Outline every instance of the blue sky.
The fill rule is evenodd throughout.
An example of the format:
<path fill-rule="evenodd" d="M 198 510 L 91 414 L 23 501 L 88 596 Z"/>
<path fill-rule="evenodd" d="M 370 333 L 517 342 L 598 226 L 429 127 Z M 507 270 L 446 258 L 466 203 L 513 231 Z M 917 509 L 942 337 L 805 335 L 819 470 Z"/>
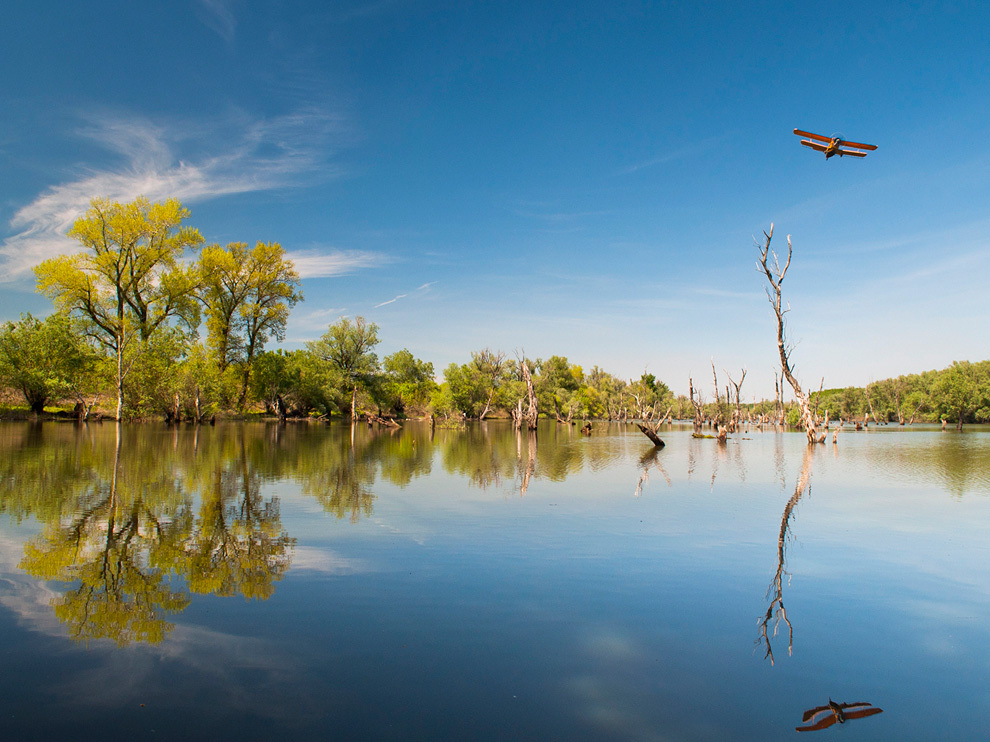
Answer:
<path fill-rule="evenodd" d="M 49 301 L 35 295 L 31 266 L 56 253 L 76 251 L 63 234 L 94 196 L 180 198 L 208 242 L 278 240 L 302 272 L 305 300 L 291 313 L 286 346 L 298 348 L 344 314 L 379 323 L 382 355 L 406 347 L 438 369 L 487 346 L 540 358 L 556 354 L 630 378 L 647 369 L 684 393 L 689 376 L 710 387 L 711 362 L 735 376 L 746 367 L 745 397 L 773 395 L 775 327 L 755 265 L 753 238 L 774 223 L 778 249 L 791 233 L 795 254 L 784 288 L 795 364 L 805 387 L 850 385 L 987 357 L 990 299 L 986 286 L 990 241 L 990 7 L 982 3 L 733 3 L 392 1 L 336 2 L 217 0 L 82 3 L 12 0 L 0 32 L 0 121 L 0 319 L 50 311 Z M 793 127 L 878 144 L 867 159 L 830 159 L 800 146 Z"/>

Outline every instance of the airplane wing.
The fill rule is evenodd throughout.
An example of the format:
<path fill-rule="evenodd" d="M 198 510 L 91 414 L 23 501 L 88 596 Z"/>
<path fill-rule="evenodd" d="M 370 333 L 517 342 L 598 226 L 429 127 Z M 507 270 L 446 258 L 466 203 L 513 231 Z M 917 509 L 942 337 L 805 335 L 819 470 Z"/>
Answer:
<path fill-rule="evenodd" d="M 837 154 L 844 156 L 864 157 L 868 154 L 866 152 L 862 152 L 851 150 L 838 149 Z"/>
<path fill-rule="evenodd" d="M 815 142 L 805 140 L 801 140 L 801 144 L 821 152 L 826 152 L 826 146 L 819 144 Z"/>
<path fill-rule="evenodd" d="M 822 706 L 816 707 L 805 711 L 802 717 L 802 721 L 806 722 L 816 716 L 823 711 L 830 710 L 830 708 L 827 704 Z"/>
<path fill-rule="evenodd" d="M 828 727 L 838 722 L 839 718 L 835 708 L 829 705 L 825 705 L 806 710 L 801 720 L 806 723 L 811 722 L 809 726 L 796 727 L 796 731 L 817 731 Z M 883 710 L 868 703 L 858 702 L 836 704 L 842 711 L 843 720 L 862 718 L 881 713 Z"/>
<path fill-rule="evenodd" d="M 839 142 L 840 146 L 845 146 L 868 150 L 872 151 L 877 149 L 877 145 L 864 144 L 842 140 Z"/>
<path fill-rule="evenodd" d="M 831 726 L 836 723 L 837 717 L 831 713 L 830 714 L 813 725 L 801 727 L 795 727 L 796 731 L 802 732 L 807 731 L 817 731 Z"/>
<path fill-rule="evenodd" d="M 795 135 L 807 137 L 820 141 L 828 143 L 831 142 L 831 137 L 820 135 L 797 129 L 794 129 L 793 132 Z"/>
<path fill-rule="evenodd" d="M 845 712 L 844 715 L 847 720 L 851 719 L 862 718 L 884 712 L 881 708 L 871 707 L 856 711 Z"/>

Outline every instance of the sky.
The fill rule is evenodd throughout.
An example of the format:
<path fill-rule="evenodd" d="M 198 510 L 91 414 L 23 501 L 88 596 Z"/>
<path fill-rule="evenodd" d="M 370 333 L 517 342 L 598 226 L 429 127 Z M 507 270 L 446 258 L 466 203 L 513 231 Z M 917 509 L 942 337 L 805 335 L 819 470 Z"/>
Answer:
<path fill-rule="evenodd" d="M 710 396 L 713 363 L 723 385 L 746 369 L 743 400 L 774 396 L 776 326 L 756 264 L 755 240 L 774 224 L 774 250 L 784 251 L 790 234 L 794 256 L 783 287 L 793 365 L 805 388 L 841 387 L 988 358 L 990 230 L 990 5 L 980 2 L 662 2 L 358 0 L 176 0 L 159 3 L 10 0 L 0 30 L 0 321 L 52 311 L 50 300 L 35 293 L 32 266 L 53 255 L 79 251 L 65 233 L 96 196 L 119 200 L 179 198 L 207 243 L 277 241 L 289 252 L 301 276 L 305 299 L 292 310 L 283 347 L 302 348 L 342 316 L 361 316 L 380 326 L 380 357 L 405 347 L 441 370 L 486 347 L 538 359 L 560 354 L 588 371 L 595 365 L 628 380 L 649 371 L 683 394 L 690 378 Z M 831 158 L 800 146 L 795 128 L 879 145 L 867 158 Z"/>

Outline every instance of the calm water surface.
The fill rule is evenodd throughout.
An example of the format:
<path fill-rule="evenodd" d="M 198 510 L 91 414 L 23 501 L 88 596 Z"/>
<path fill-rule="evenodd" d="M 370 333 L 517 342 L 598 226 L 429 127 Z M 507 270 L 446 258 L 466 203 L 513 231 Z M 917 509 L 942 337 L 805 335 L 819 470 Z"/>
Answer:
<path fill-rule="evenodd" d="M 766 740 L 794 738 L 804 710 L 834 701 L 869 702 L 884 712 L 817 732 L 851 739 L 950 740 L 985 738 L 990 706 L 990 433 L 973 427 L 961 434 L 930 428 L 872 428 L 808 450 L 802 434 L 750 431 L 721 445 L 674 426 L 659 453 L 634 427 L 598 424 L 589 439 L 572 427 L 545 424 L 535 438 L 498 422 L 435 432 L 413 423 L 396 432 L 344 426 L 219 425 L 215 428 L 7 423 L 0 425 L 0 727 L 3 739 L 80 739 L 687 740 Z"/>

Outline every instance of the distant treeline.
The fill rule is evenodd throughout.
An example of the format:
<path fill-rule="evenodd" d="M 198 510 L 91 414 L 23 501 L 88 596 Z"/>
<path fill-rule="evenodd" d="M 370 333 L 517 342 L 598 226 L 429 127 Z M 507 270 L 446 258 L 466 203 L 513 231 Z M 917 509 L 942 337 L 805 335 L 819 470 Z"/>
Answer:
<path fill-rule="evenodd" d="M 234 357 L 222 367 L 208 343 L 173 327 L 161 331 L 126 357 L 128 368 L 123 400 L 124 417 L 196 420 L 255 411 L 294 417 L 316 416 L 437 417 L 461 419 L 507 418 L 527 392 L 519 363 L 525 362 L 530 369 L 541 415 L 563 421 L 582 419 L 691 419 L 696 411 L 687 395 L 674 395 L 666 384 L 650 374 L 626 381 L 596 366 L 588 371 L 560 356 L 520 360 L 489 349 L 473 352 L 465 364 L 451 363 L 436 381 L 434 366 L 404 349 L 378 360 L 378 326 L 360 318 L 339 320 L 319 339 L 298 350 L 262 350 L 249 360 Z M 43 320 L 27 315 L 0 328 L 0 378 L 7 401 L 37 414 L 60 405 L 84 413 L 94 407 L 112 416 L 117 359 L 90 339 L 81 320 L 57 311 Z M 811 395 L 819 415 L 839 419 L 910 424 L 914 422 L 990 422 L 990 360 L 976 363 L 958 362 L 947 368 L 873 382 L 866 386 L 824 390 Z M 792 404 L 773 399 L 738 405 L 743 418 L 785 421 L 796 426 L 799 410 Z M 700 393 L 703 418 L 713 420 L 730 418 L 736 402 L 708 391 Z"/>
<path fill-rule="evenodd" d="M 0 327 L 0 383 L 9 404 L 25 403 L 29 412 L 39 414 L 53 406 L 68 407 L 81 418 L 96 413 L 115 417 L 202 421 L 216 416 L 266 411 L 279 417 L 348 415 L 384 418 L 429 415 L 480 419 L 510 416 L 528 396 L 527 370 L 540 414 L 564 422 L 580 419 L 686 419 L 720 421 L 747 419 L 795 423 L 798 415 L 780 398 L 755 404 L 740 404 L 742 381 L 719 392 L 717 378 L 709 400 L 692 388 L 694 398 L 674 395 L 666 384 L 649 373 L 627 381 L 594 366 L 589 372 L 563 358 L 509 358 L 504 352 L 486 348 L 472 353 L 464 364 L 450 363 L 438 383 L 433 365 L 403 349 L 380 360 L 376 352 L 379 327 L 360 318 L 342 318 L 300 351 L 264 350 L 270 340 L 282 341 L 290 310 L 302 297 L 296 268 L 278 243 L 207 245 L 197 230 L 181 225 L 188 213 L 175 199 L 153 204 L 141 198 L 126 205 L 99 198 L 67 233 L 84 247 L 80 253 L 48 259 L 35 268 L 38 291 L 53 299 L 56 311 L 42 320 L 27 314 Z M 959 362 L 946 369 L 875 382 L 866 387 L 824 391 L 812 396 L 819 415 L 880 421 L 990 421 L 990 362 Z M 183 253 L 203 247 L 192 261 Z"/>
<path fill-rule="evenodd" d="M 990 422 L 990 361 L 972 362 L 955 362 L 945 369 L 906 375 L 874 382 L 866 386 L 824 390 L 814 396 L 819 409 L 828 409 L 833 418 L 858 419 L 907 424 L 919 421 L 935 422 L 943 420 L 958 424 L 962 422 Z"/>

